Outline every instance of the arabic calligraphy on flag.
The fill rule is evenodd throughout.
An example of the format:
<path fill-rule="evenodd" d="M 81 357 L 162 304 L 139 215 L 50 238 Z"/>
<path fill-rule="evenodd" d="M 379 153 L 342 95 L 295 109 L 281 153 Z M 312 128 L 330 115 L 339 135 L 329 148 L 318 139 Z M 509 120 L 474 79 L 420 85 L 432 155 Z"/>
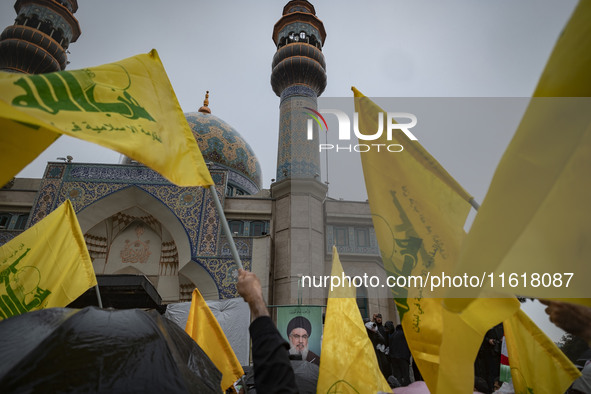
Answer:
<path fill-rule="evenodd" d="M 78 70 L 35 75 L 23 75 L 0 72 L 0 185 L 7 182 L 62 134 L 86 140 L 120 152 L 152 168 L 174 183 L 180 186 L 207 186 L 213 183 L 197 144 L 185 118 L 156 51 L 139 55 L 110 64 Z"/>

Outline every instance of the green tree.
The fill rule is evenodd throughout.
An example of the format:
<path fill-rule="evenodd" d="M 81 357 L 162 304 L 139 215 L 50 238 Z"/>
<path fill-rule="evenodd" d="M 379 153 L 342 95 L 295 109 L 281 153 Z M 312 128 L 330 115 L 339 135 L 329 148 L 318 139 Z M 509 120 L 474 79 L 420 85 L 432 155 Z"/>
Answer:
<path fill-rule="evenodd" d="M 589 349 L 589 347 L 585 340 L 582 339 L 569 333 L 564 334 L 557 345 L 563 352 L 573 363 L 577 364 L 576 362 L 585 350 Z"/>

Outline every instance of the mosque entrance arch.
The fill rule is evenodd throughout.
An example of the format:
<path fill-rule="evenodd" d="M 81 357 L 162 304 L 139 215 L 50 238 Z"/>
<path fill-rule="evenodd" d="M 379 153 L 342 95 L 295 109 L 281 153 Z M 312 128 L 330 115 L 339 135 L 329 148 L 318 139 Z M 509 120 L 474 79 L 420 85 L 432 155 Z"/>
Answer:
<path fill-rule="evenodd" d="M 164 203 L 140 188 L 131 186 L 103 198 L 88 206 L 77 214 L 96 273 L 105 275 L 128 274 L 145 275 L 158 292 L 163 302 L 185 301 L 187 289 L 194 287 L 213 295 L 213 288 L 217 299 L 217 288 L 213 279 L 205 270 L 195 270 L 196 263 L 191 261 L 191 247 L 186 230 L 181 222 Z M 179 275 L 180 270 L 186 268 L 188 275 Z"/>

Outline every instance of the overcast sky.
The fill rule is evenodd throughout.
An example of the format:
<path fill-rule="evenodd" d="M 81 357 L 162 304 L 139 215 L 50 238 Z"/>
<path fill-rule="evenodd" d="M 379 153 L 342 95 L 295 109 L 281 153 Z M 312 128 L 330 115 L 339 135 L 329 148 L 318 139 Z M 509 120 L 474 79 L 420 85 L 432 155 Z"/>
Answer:
<path fill-rule="evenodd" d="M 354 85 L 369 97 L 530 97 L 553 46 L 576 4 L 575 0 L 478 0 L 419 1 L 371 0 L 318 0 L 313 3 L 328 33 L 323 50 L 327 65 L 328 85 L 322 97 L 351 97 L 350 87 Z M 157 48 L 184 112 L 196 111 L 202 104 L 205 91 L 209 90 L 211 112 L 236 128 L 256 152 L 262 167 L 264 187 L 268 187 L 275 176 L 279 111 L 279 100 L 270 87 L 271 62 L 275 49 L 271 36 L 274 23 L 280 18 L 285 1 L 269 0 L 246 1 L 148 0 L 113 0 L 81 1 L 76 16 L 83 32 L 77 42 L 71 44 L 68 70 L 105 64 Z M 460 136 L 446 138 L 446 143 L 426 135 L 418 135 L 419 140 L 478 201 L 482 201 L 495 167 L 512 135 L 487 136 L 476 131 L 469 140 Z M 41 177 L 47 162 L 71 154 L 77 162 L 119 162 L 120 154 L 66 137 L 62 137 L 21 173 L 19 177 Z M 13 1 L 3 0 L 0 6 L 0 27 L 12 24 L 15 16 Z M 551 337 L 556 340 L 561 335 L 551 332 Z"/>

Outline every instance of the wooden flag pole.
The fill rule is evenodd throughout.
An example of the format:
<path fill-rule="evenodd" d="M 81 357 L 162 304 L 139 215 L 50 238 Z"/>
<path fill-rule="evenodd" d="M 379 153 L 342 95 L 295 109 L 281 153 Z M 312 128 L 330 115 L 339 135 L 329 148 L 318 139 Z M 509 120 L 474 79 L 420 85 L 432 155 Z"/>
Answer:
<path fill-rule="evenodd" d="M 211 193 L 217 211 L 225 234 L 228 240 L 230 248 L 231 253 L 239 269 L 244 269 L 242 264 L 235 244 L 232 236 L 230 228 L 228 224 L 222 207 L 214 185 L 210 185 L 209 190 Z"/>

